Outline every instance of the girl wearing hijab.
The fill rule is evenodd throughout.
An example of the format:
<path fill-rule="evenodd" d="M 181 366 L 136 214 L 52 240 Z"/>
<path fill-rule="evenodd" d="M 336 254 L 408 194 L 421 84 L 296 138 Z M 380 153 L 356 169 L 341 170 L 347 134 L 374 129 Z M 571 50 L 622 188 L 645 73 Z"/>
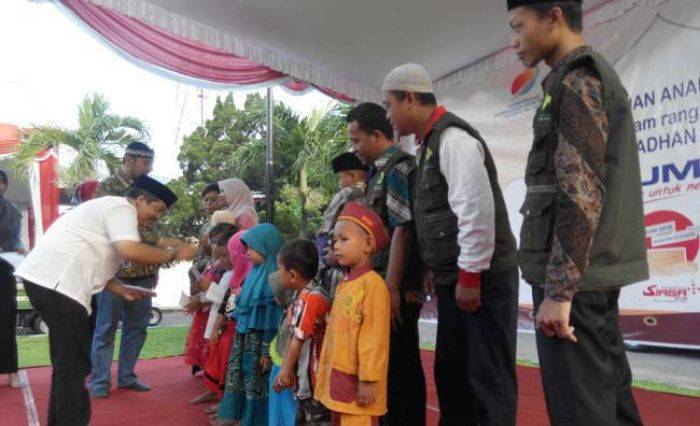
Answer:
<path fill-rule="evenodd" d="M 282 245 L 282 241 L 278 228 L 270 224 L 262 224 L 252 228 L 243 235 L 242 241 L 247 249 L 247 255 L 254 266 L 244 283 L 234 314 L 237 324 L 233 348 L 229 359 L 224 397 L 220 403 L 219 418 L 215 424 L 220 426 L 237 424 L 240 420 L 245 426 L 268 426 L 268 396 L 271 361 L 269 353 L 269 344 L 275 336 L 282 312 L 276 301 L 269 284 L 269 276 L 277 270 L 277 254 Z"/>
<path fill-rule="evenodd" d="M 8 374 L 8 383 L 14 387 L 20 387 L 21 384 L 17 375 L 18 367 L 18 362 L 16 336 L 16 322 L 17 310 L 16 295 L 17 291 L 16 280 L 13 274 L 14 268 L 4 260 L 0 259 L 0 349 L 0 374 Z M 6 173 L 0 170 L 0 251 L 24 253 L 24 248 L 20 240 L 21 220 L 21 215 L 13 203 L 5 198 L 4 194 L 8 186 L 8 179 Z"/>
<path fill-rule="evenodd" d="M 217 399 L 222 397 L 225 385 L 228 362 L 235 333 L 236 321 L 231 317 L 241 291 L 243 283 L 253 266 L 247 256 L 247 250 L 241 240 L 246 231 L 239 231 L 232 236 L 226 235 L 220 239 L 216 247 L 226 246 L 225 253 L 230 262 L 228 266 L 232 273 L 228 284 L 229 289 L 219 310 L 214 332 L 211 338 L 211 345 L 207 362 L 204 369 L 204 380 L 209 392 L 206 394 Z M 217 411 L 218 406 L 210 407 L 204 411 L 213 413 Z M 231 236 L 225 241 L 226 236 Z"/>
<path fill-rule="evenodd" d="M 251 190 L 241 179 L 234 178 L 230 178 L 219 182 L 218 184 L 227 206 L 227 210 L 235 215 L 236 219 L 236 225 L 242 230 L 246 230 L 256 226 L 259 222 L 259 218 L 255 209 L 255 205 Z"/>

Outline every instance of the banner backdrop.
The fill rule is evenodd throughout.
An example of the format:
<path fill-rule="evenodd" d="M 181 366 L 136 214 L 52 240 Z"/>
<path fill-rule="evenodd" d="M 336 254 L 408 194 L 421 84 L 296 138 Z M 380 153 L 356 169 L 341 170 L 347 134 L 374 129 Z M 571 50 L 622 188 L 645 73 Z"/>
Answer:
<path fill-rule="evenodd" d="M 680 1 L 664 3 L 664 13 L 641 6 L 622 17 L 587 33 L 589 41 L 612 60 L 630 95 L 641 167 L 648 254 L 651 280 L 625 287 L 620 297 L 621 325 L 626 339 L 631 342 L 700 348 L 700 258 L 700 140 L 700 56 L 696 53 L 700 38 L 700 11 L 697 2 Z M 532 141 L 532 118 L 542 96 L 540 83 L 549 70 L 545 65 L 529 70 L 516 63 L 493 72 L 483 82 L 463 87 L 459 85 L 443 88 L 438 97 L 449 109 L 468 120 L 482 133 L 494 154 L 514 233 L 518 235 L 522 220 L 519 210 L 525 195 L 523 176 L 527 155 Z M 520 282 L 520 329 L 532 329 L 532 300 L 529 285 Z M 635 32 L 637 37 L 623 39 Z"/>

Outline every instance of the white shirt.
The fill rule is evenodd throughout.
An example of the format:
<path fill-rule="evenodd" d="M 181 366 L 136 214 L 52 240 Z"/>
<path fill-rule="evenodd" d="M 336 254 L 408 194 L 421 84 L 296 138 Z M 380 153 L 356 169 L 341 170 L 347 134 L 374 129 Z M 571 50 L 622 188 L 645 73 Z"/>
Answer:
<path fill-rule="evenodd" d="M 479 142 L 462 129 L 452 127 L 445 130 L 441 137 L 440 154 L 440 169 L 448 184 L 448 203 L 458 219 L 458 242 L 460 249 L 458 264 L 459 268 L 468 272 L 481 272 L 489 269 L 495 246 L 495 208 L 492 190 L 485 165 L 483 148 Z"/>
<path fill-rule="evenodd" d="M 40 286 L 54 290 L 78 302 L 91 312 L 90 303 L 92 295 L 103 290 L 109 280 L 114 277 L 123 260 L 112 243 L 120 241 L 139 241 L 137 210 L 123 197 L 108 196 L 86 202 L 67 212 L 56 220 L 16 271 L 16 275 Z"/>

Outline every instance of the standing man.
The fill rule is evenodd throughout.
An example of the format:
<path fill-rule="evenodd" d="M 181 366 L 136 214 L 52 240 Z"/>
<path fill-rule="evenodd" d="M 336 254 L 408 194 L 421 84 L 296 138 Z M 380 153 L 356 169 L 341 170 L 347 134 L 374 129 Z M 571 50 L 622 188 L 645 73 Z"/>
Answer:
<path fill-rule="evenodd" d="M 415 134 L 419 146 L 418 153 L 419 163 L 414 185 L 413 214 L 423 262 L 432 270 L 438 301 L 438 322 L 435 373 L 442 425 L 514 425 L 516 417 L 517 387 L 515 368 L 518 280 L 515 241 L 510 229 L 505 205 L 498 182 L 494 163 L 486 143 L 468 123 L 437 105 L 430 77 L 421 65 L 405 64 L 394 69 L 386 77 L 382 87 L 385 105 L 394 128 L 403 136 Z"/>
<path fill-rule="evenodd" d="M 171 240 L 173 247 L 161 248 L 141 243 L 138 228 L 149 226 L 160 218 L 177 199 L 167 187 L 148 177 L 140 177 L 124 197 L 104 197 L 86 202 L 70 210 L 57 219 L 19 267 L 16 273 L 23 281 L 31 303 L 48 325 L 51 361 L 53 367 L 48 419 L 48 426 L 84 426 L 90 422 L 90 401 L 84 380 L 90 371 L 90 344 L 89 329 L 90 299 L 92 295 L 105 289 L 129 301 L 134 301 L 153 294 L 121 285 L 114 277 L 124 259 L 142 263 L 155 264 L 190 259 L 194 256 L 195 248 L 182 242 Z"/>
<path fill-rule="evenodd" d="M 386 424 L 400 426 L 425 425 L 426 385 L 420 356 L 418 326 L 422 300 L 420 292 L 422 285 L 420 263 L 412 259 L 414 230 L 410 184 L 415 170 L 415 159 L 393 143 L 393 129 L 384 108 L 374 103 L 363 103 L 351 110 L 347 116 L 349 138 L 357 155 L 368 167 L 369 182 L 366 192 L 367 203 L 382 220 L 390 235 L 391 244 L 373 258 L 374 269 L 384 278 L 390 294 L 392 327 L 390 346 L 388 396 L 388 413 L 382 421 Z"/>
<path fill-rule="evenodd" d="M 147 336 L 147 329 L 152 301 L 150 297 L 130 302 L 111 292 L 103 292 L 96 295 L 97 308 L 91 357 L 92 365 L 92 372 L 89 384 L 91 396 L 97 398 L 105 398 L 109 396 L 111 385 L 111 367 L 114 350 L 115 337 L 120 318 L 122 322 L 122 332 L 118 364 L 118 387 L 140 391 L 149 391 L 150 387 L 137 379 L 134 369 Z M 113 175 L 101 182 L 95 197 L 112 196 L 124 196 L 134 181 L 141 176 L 147 176 L 153 168 L 154 152 L 148 145 L 140 142 L 133 142 L 127 146 L 120 169 Z M 159 265 L 147 265 L 130 262 L 125 262 L 116 276 L 124 283 L 149 289 L 155 289 Z M 149 223 L 148 227 L 139 227 L 142 243 L 156 245 L 159 239 Z"/>
<path fill-rule="evenodd" d="M 4 259 L 0 259 L 0 349 L 0 375 L 8 374 L 8 383 L 14 387 L 20 387 L 21 383 L 18 374 L 18 356 L 16 336 L 17 308 L 17 289 L 13 266 Z M 8 177 L 4 171 L 0 170 L 0 252 L 16 252 L 24 255 L 25 250 L 20 238 L 21 230 L 21 214 L 13 203 L 4 196 L 9 184 Z"/>
<path fill-rule="evenodd" d="M 516 34 L 512 44 L 525 67 L 536 67 L 542 60 L 553 69 L 543 82 L 544 99 L 534 118 L 534 140 L 526 170 L 527 193 L 522 211 L 524 215 L 520 245 L 520 264 L 524 279 L 532 285 L 537 341 L 542 378 L 550 420 L 553 425 L 599 425 L 642 424 L 631 390 L 631 374 L 618 322 L 618 300 L 620 287 L 648 278 L 640 169 L 628 95 L 612 66 L 599 54 L 586 45 L 581 35 L 582 25 L 581 1 L 543 1 L 509 0 L 508 4 L 510 24 Z"/>

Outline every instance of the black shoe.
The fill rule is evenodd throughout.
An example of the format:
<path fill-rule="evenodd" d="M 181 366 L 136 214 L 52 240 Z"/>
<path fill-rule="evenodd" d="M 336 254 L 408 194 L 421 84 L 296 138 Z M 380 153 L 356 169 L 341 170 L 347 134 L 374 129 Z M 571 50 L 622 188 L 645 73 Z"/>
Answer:
<path fill-rule="evenodd" d="M 99 399 L 103 399 L 108 398 L 109 394 L 109 391 L 103 390 L 101 391 L 90 391 L 90 395 L 92 398 Z"/>
<path fill-rule="evenodd" d="M 137 380 L 132 383 L 128 385 L 123 386 L 119 386 L 119 388 L 132 390 L 142 392 L 150 391 L 151 390 L 150 386 L 147 385 Z"/>

